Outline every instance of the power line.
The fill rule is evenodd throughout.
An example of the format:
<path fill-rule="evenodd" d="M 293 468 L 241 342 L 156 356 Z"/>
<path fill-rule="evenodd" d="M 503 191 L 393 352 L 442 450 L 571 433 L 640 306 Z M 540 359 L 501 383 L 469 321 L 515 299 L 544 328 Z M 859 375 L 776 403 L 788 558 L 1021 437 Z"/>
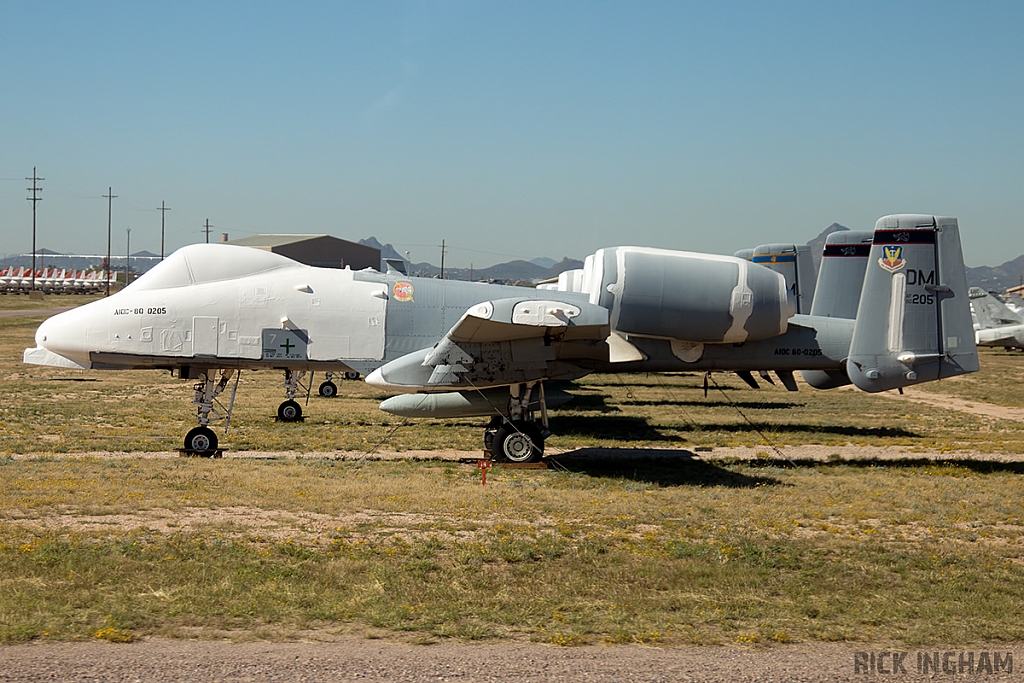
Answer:
<path fill-rule="evenodd" d="M 108 199 L 108 229 L 107 233 L 106 280 L 106 285 L 105 296 L 109 297 L 110 289 L 110 280 L 111 250 L 111 221 L 112 199 L 118 197 L 112 194 L 112 187 L 108 187 L 108 193 L 102 196 Z"/>
<path fill-rule="evenodd" d="M 32 291 L 36 290 L 35 281 L 35 276 L 36 264 L 35 260 L 36 252 L 36 212 L 37 204 L 42 198 L 37 196 L 43 189 L 37 186 L 38 181 L 46 179 L 37 177 L 36 167 L 33 167 L 33 176 L 25 180 L 31 180 L 33 184 L 31 188 L 26 188 L 33 194 L 26 199 L 32 202 L 33 217 L 32 226 L 32 263 L 31 286 Z"/>
<path fill-rule="evenodd" d="M 165 242 L 164 238 L 165 232 L 165 215 L 166 211 L 172 209 L 165 207 L 165 203 L 163 200 L 158 210 L 162 211 L 161 212 L 161 248 L 160 257 L 163 261 L 165 250 Z"/>
<path fill-rule="evenodd" d="M 131 257 L 130 250 L 130 237 L 131 229 L 129 226 L 127 229 L 126 258 L 125 281 L 125 286 L 129 285 L 129 280 L 131 271 L 130 266 Z"/>

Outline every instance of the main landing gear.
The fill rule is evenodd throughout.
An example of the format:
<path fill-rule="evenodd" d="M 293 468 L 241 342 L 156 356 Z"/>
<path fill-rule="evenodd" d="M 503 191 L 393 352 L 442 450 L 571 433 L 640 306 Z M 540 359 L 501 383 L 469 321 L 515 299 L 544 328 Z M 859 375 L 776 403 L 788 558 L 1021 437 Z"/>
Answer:
<path fill-rule="evenodd" d="M 542 382 L 535 382 L 528 384 L 515 384 L 510 386 L 510 396 L 508 410 L 508 418 L 501 416 L 493 417 L 484 432 L 484 445 L 495 461 L 501 462 L 524 463 L 537 462 L 543 457 L 545 436 L 549 434 L 547 412 Z M 539 425 L 535 419 L 535 407 L 540 407 L 541 421 Z M 535 391 L 536 397 L 532 398 Z"/>
<path fill-rule="evenodd" d="M 197 418 L 199 425 L 188 432 L 184 441 L 184 451 L 208 457 L 212 456 L 217 452 L 218 440 L 216 434 L 208 426 L 212 420 L 224 418 L 225 422 L 225 431 L 229 426 L 230 418 L 237 389 L 239 375 L 233 370 L 222 370 L 218 378 L 216 370 L 207 370 L 200 373 L 198 383 L 194 385 L 194 394 L 193 405 L 197 405 Z M 219 398 L 230 381 L 233 375 L 235 379 L 228 405 L 224 406 Z"/>
<path fill-rule="evenodd" d="M 338 387 L 334 381 L 335 372 L 325 372 L 325 381 L 320 384 L 318 389 L 318 393 L 321 397 L 328 398 L 335 398 L 338 393 Z M 344 379 L 352 381 L 359 379 L 359 372 L 349 371 L 344 373 Z"/>

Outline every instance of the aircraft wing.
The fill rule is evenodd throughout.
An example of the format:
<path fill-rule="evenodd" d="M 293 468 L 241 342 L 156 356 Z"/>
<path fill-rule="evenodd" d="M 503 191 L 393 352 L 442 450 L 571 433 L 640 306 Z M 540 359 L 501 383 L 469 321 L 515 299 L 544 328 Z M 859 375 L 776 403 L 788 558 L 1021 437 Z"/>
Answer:
<path fill-rule="evenodd" d="M 368 383 L 393 390 L 409 392 L 480 388 L 549 379 L 580 377 L 590 372 L 575 363 L 584 358 L 606 359 L 608 354 L 606 340 L 609 334 L 609 312 L 603 307 L 579 301 L 571 302 L 550 299 L 511 298 L 484 302 L 471 307 L 433 347 L 408 354 L 379 368 L 366 379 Z"/>

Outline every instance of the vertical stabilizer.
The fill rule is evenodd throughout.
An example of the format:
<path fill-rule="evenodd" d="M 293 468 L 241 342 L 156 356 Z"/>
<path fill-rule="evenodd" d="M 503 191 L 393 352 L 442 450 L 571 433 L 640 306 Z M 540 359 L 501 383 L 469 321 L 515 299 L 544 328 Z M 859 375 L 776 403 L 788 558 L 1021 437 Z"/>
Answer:
<path fill-rule="evenodd" d="M 828 235 L 825 243 L 811 310 L 811 315 L 852 319 L 856 318 L 867 264 L 873 238 L 873 233 L 869 231 L 840 231 Z"/>
<path fill-rule="evenodd" d="M 876 225 L 866 271 L 847 364 L 848 375 L 855 385 L 868 392 L 877 392 L 977 371 L 978 363 L 957 219 L 919 215 L 895 215 L 881 218 Z"/>
<path fill-rule="evenodd" d="M 811 310 L 815 289 L 813 258 L 810 248 L 806 245 L 778 244 L 767 244 L 756 247 L 753 251 L 749 260 L 766 267 L 783 275 L 787 286 L 795 298 L 797 313 L 808 314 Z M 740 254 L 747 251 L 736 252 L 737 257 L 746 258 Z"/>

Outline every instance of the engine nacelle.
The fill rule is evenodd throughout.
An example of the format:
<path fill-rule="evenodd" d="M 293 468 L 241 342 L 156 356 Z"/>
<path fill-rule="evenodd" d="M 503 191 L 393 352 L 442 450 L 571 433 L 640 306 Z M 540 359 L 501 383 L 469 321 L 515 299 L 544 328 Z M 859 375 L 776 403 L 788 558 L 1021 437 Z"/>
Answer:
<path fill-rule="evenodd" d="M 795 302 L 783 276 L 766 268 L 739 258 L 686 252 L 632 247 L 618 247 L 599 250 L 587 259 L 581 283 L 591 302 L 610 309 L 612 329 L 619 334 L 707 343 L 736 343 L 766 339 L 786 332 L 788 319 L 795 313 Z"/>

